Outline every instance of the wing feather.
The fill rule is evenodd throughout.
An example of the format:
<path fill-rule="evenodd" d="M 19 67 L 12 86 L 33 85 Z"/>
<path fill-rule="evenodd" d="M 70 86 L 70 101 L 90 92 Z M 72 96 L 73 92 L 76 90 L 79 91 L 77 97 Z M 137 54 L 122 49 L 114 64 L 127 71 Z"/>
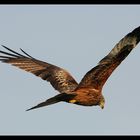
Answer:
<path fill-rule="evenodd" d="M 1 62 L 12 64 L 12 65 L 24 70 L 33 74 L 41 78 L 50 82 L 53 87 L 57 90 L 62 93 L 67 93 L 74 90 L 77 86 L 78 85 L 74 78 L 65 70 L 61 68 L 51 64 L 38 60 L 34 58 L 21 49 L 21 50 L 25 55 L 20 54 L 4 46 L 3 47 L 12 53 L 1 51 L 0 52 L 2 54 L 4 54 L 0 56 L 0 61 L 3 61 Z M 5 55 L 7 56 L 4 56 Z"/>
<path fill-rule="evenodd" d="M 129 54 L 132 50 L 132 49 L 136 47 L 140 40 L 140 27 L 137 28 L 128 34 L 123 38 L 119 41 L 119 43 L 115 45 L 115 46 L 110 52 L 110 53 L 101 60 L 96 67 L 92 68 L 89 72 L 88 71 L 81 81 L 78 86 L 77 89 L 84 87 L 89 87 L 97 89 L 102 89 L 103 86 L 109 77 L 112 73 L 120 64 Z"/>

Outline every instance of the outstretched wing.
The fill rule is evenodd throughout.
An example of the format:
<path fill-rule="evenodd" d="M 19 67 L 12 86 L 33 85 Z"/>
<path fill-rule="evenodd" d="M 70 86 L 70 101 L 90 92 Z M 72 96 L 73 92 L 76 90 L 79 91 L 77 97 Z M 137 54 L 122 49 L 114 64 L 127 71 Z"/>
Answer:
<path fill-rule="evenodd" d="M 21 50 L 25 55 L 20 54 L 4 46 L 2 46 L 6 49 L 12 53 L 1 51 L 0 52 L 1 53 L 5 55 L 0 55 L 0 61 L 4 62 L 5 63 L 9 63 L 24 70 L 42 78 L 44 80 L 46 80 L 50 82 L 53 87 L 57 90 L 62 93 L 66 93 L 72 91 L 76 88 L 78 84 L 77 83 L 71 75 L 65 70 L 59 67 L 53 65 L 36 59 L 32 57 L 21 49 Z"/>
<path fill-rule="evenodd" d="M 100 61 L 97 66 L 93 68 L 88 72 L 86 74 L 81 81 L 78 86 L 77 89 L 84 87 L 89 87 L 101 90 L 106 81 L 112 73 L 119 65 L 128 55 L 132 50 L 137 45 L 140 40 L 140 27 L 137 28 L 128 34 L 122 39 L 120 41 L 111 51 L 111 52 Z"/>

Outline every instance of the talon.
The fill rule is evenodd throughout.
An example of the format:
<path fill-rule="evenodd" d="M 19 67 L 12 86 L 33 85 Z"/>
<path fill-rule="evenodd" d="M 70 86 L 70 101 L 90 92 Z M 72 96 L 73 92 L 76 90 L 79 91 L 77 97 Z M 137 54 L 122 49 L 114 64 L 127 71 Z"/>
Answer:
<path fill-rule="evenodd" d="M 69 100 L 69 103 L 75 103 L 77 101 L 75 100 Z"/>

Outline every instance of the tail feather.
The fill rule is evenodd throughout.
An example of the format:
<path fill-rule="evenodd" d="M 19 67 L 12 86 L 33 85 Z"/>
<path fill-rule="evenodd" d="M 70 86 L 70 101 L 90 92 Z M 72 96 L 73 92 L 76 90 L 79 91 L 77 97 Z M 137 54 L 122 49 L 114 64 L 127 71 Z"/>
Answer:
<path fill-rule="evenodd" d="M 28 111 L 42 107 L 57 103 L 62 101 L 66 101 L 66 102 L 73 98 L 75 95 L 76 94 L 71 94 L 61 93 L 63 94 L 59 94 L 49 99 L 44 102 L 40 103 L 37 105 L 31 108 L 26 110 L 27 111 Z"/>
<path fill-rule="evenodd" d="M 26 110 L 27 111 L 28 111 L 42 107 L 46 106 L 57 103 L 57 102 L 61 102 L 60 101 L 55 99 L 56 98 L 51 98 L 49 99 L 44 102 L 40 103 L 37 105 L 31 108 Z"/>

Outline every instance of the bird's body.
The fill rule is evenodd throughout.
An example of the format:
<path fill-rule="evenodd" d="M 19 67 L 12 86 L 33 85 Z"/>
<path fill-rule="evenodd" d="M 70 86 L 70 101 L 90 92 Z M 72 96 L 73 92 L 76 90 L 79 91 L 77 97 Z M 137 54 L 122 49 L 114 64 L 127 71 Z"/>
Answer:
<path fill-rule="evenodd" d="M 35 75 L 43 79 L 43 80 L 47 80 L 54 88 L 60 92 L 61 93 L 29 109 L 27 110 L 29 110 L 45 106 L 56 103 L 62 101 L 79 105 L 88 106 L 93 106 L 99 105 L 102 109 L 104 108 L 105 100 L 102 94 L 102 90 L 104 85 L 109 77 L 112 73 L 121 63 L 129 54 L 136 46 L 139 43 L 140 39 L 140 27 L 138 27 L 121 39 L 110 52 L 110 53 L 103 58 L 98 64 L 98 65 L 86 73 L 79 84 L 76 81 L 70 74 L 70 73 L 63 69 L 57 66 L 36 59 L 31 56 L 21 49 L 21 50 L 25 55 L 20 54 L 4 46 L 3 47 L 12 53 L 10 53 L 2 51 L 0 51 L 0 53 L 5 54 L 5 55 L 0 56 L 0 61 L 11 64 Z"/>
<path fill-rule="evenodd" d="M 90 88 L 82 88 L 80 89 L 75 91 L 74 93 L 76 93 L 76 96 L 71 100 L 68 102 L 74 103 L 80 105 L 88 106 L 99 105 L 99 104 L 101 100 L 102 98 L 103 100 L 103 96 L 101 92 L 102 91 L 97 90 L 93 88 L 94 89 Z"/>

